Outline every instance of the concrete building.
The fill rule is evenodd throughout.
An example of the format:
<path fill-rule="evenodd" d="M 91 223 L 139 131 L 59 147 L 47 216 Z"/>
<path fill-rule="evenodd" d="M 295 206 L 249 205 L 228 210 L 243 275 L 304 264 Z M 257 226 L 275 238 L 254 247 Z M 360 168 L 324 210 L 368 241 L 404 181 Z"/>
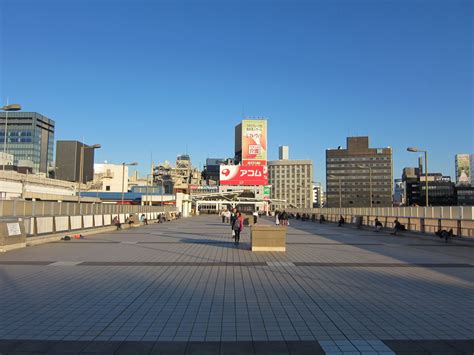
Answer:
<path fill-rule="evenodd" d="M 87 149 L 89 146 L 78 141 L 70 140 L 58 140 L 56 146 L 56 175 L 55 173 L 56 179 L 74 182 L 79 182 L 80 176 L 81 147 L 84 147 L 83 152 L 83 173 L 81 182 L 86 183 L 94 179 L 94 149 Z"/>
<path fill-rule="evenodd" d="M 8 200 L 15 199 L 21 199 L 51 201 L 76 201 L 77 199 L 76 192 L 78 187 L 76 183 L 47 178 L 41 174 L 26 174 L 15 171 L 4 171 L 0 170 L 0 198 Z"/>
<path fill-rule="evenodd" d="M 406 202 L 406 186 L 405 182 L 401 179 L 395 179 L 394 182 L 394 190 L 393 205 L 396 206 L 405 206 Z"/>
<path fill-rule="evenodd" d="M 213 158 L 206 158 L 206 164 L 204 169 L 203 176 L 204 180 L 210 185 L 215 185 L 219 183 L 220 173 L 220 166 L 224 164 L 224 165 L 228 165 L 233 164 L 233 159 Z"/>
<path fill-rule="evenodd" d="M 33 173 L 43 173 L 48 174 L 53 167 L 54 134 L 55 128 L 55 122 L 52 120 L 36 112 L 9 112 L 7 126 L 7 145 L 6 153 L 12 154 L 14 157 L 13 165 L 18 165 L 19 160 L 29 160 L 33 161 Z M 4 145 L 6 113 L 0 111 L 0 151 L 4 152 Z"/>
<path fill-rule="evenodd" d="M 289 158 L 289 147 L 287 146 L 280 146 L 279 149 L 279 160 L 288 160 Z"/>
<path fill-rule="evenodd" d="M 369 137 L 347 137 L 347 149 L 326 149 L 326 172 L 327 190 L 326 188 L 327 207 L 346 207 L 383 207 L 392 206 L 393 179 L 392 166 L 392 150 L 390 147 L 382 148 L 369 148 Z"/>
<path fill-rule="evenodd" d="M 318 185 L 313 185 L 313 207 L 316 208 L 320 208 L 324 207 L 324 192 L 320 183 L 316 184 Z"/>
<path fill-rule="evenodd" d="M 5 164 L 5 167 L 9 166 L 13 166 L 14 158 L 15 157 L 11 154 L 0 152 L 0 166 L 2 166 L 2 168 Z"/>
<path fill-rule="evenodd" d="M 127 192 L 129 188 L 129 183 L 128 179 L 129 173 L 128 166 L 124 166 L 121 164 L 114 164 L 104 163 L 102 164 L 94 164 L 94 181 L 92 185 L 92 190 L 112 192 L 122 192 L 122 183 L 123 185 L 123 191 Z"/>
<path fill-rule="evenodd" d="M 279 209 L 291 207 L 304 208 L 313 208 L 313 165 L 311 160 L 277 160 L 275 161 L 268 161 L 269 185 L 271 185 L 271 199 L 286 200 L 286 203 L 272 203 L 273 209 Z"/>
<path fill-rule="evenodd" d="M 195 188 L 201 185 L 202 178 L 201 171 L 200 171 L 192 166 L 190 155 L 184 154 L 178 156 L 176 160 L 176 165 L 172 166 L 168 161 L 166 161 L 154 167 L 153 174 L 153 184 L 159 186 L 163 186 L 165 193 L 175 194 L 175 193 L 180 192 L 188 194 Z"/>

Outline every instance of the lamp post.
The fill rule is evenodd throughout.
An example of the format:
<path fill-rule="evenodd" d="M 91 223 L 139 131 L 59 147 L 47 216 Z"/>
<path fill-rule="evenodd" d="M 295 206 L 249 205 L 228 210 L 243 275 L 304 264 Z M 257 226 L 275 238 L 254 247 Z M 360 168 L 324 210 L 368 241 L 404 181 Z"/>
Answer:
<path fill-rule="evenodd" d="M 425 161 L 425 191 L 426 189 L 425 196 L 425 200 L 426 198 L 425 204 L 427 208 L 429 205 L 429 201 L 428 182 L 428 154 L 426 150 L 421 150 L 415 147 L 409 147 L 408 146 L 407 151 L 412 152 L 422 152 L 424 153 Z"/>
<path fill-rule="evenodd" d="M 373 198 L 372 189 L 372 168 L 369 164 L 368 166 L 358 165 L 357 167 L 361 169 L 364 169 L 368 167 L 369 171 L 369 205 L 371 209 L 372 207 L 372 202 Z"/>
<path fill-rule="evenodd" d="M 330 175 L 328 176 L 332 178 L 336 178 L 338 179 L 339 189 L 339 209 L 343 208 L 342 207 L 342 190 L 341 177 L 339 177 L 334 175 Z"/>
<path fill-rule="evenodd" d="M 152 174 L 147 174 L 146 179 L 146 192 L 144 205 L 152 205 L 151 196 L 151 194 L 149 198 L 149 183 L 150 179 L 149 179 Z M 154 184 L 151 184 L 151 188 L 153 185 Z"/>
<path fill-rule="evenodd" d="M 5 111 L 5 115 L 4 136 L 4 149 L 3 151 L 4 155 L 3 159 L 5 160 L 6 159 L 7 149 L 7 138 L 8 118 L 8 112 L 11 111 L 17 111 L 21 110 L 21 105 L 17 104 L 7 104 L 8 105 L 1 107 L 1 110 Z M 3 171 L 5 171 L 5 161 L 3 161 Z"/>
<path fill-rule="evenodd" d="M 101 148 L 101 144 L 95 144 L 91 146 L 85 146 L 83 142 L 80 151 L 80 166 L 79 177 L 78 196 L 78 202 L 80 205 L 81 199 L 81 185 L 83 181 L 83 173 L 84 157 L 84 153 L 85 149 L 97 149 Z"/>
<path fill-rule="evenodd" d="M 122 165 L 122 185 L 121 202 L 122 206 L 124 202 L 124 191 L 125 173 L 125 166 L 135 166 L 139 164 L 137 162 L 127 163 L 123 162 Z"/>

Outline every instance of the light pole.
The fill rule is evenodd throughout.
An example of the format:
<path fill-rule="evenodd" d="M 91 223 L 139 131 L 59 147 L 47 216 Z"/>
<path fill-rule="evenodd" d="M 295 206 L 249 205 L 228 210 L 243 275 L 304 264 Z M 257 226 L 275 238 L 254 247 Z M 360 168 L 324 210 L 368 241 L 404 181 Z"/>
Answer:
<path fill-rule="evenodd" d="M 78 202 L 80 205 L 81 199 L 81 185 L 83 181 L 83 173 L 84 157 L 84 153 L 85 149 L 97 149 L 101 148 L 101 144 L 95 144 L 91 146 L 86 146 L 82 143 L 80 151 L 80 167 L 79 178 L 78 197 Z"/>
<path fill-rule="evenodd" d="M 8 119 L 8 112 L 11 111 L 17 111 L 21 110 L 21 105 L 17 104 L 6 104 L 8 105 L 1 107 L 1 110 L 5 111 L 5 115 L 4 136 L 4 149 L 3 151 L 4 155 L 3 160 L 4 158 L 3 165 L 3 171 L 5 171 L 5 162 L 7 151 L 7 139 Z"/>
<path fill-rule="evenodd" d="M 426 150 L 421 150 L 415 147 L 409 147 L 408 146 L 407 151 L 412 152 L 423 152 L 425 157 L 425 191 L 426 189 L 425 197 L 426 201 L 425 202 L 426 207 L 430 206 L 429 205 L 429 201 L 428 182 L 428 154 Z"/>
<path fill-rule="evenodd" d="M 343 208 L 342 207 L 342 190 L 341 177 L 339 177 L 334 175 L 330 175 L 328 176 L 332 178 L 336 178 L 338 179 L 339 189 L 339 209 Z"/>
<path fill-rule="evenodd" d="M 368 166 L 358 165 L 357 167 L 361 169 L 364 169 L 368 167 L 369 171 L 369 205 L 371 209 L 372 207 L 372 202 L 373 198 L 372 191 L 372 168 L 369 164 Z"/>
<path fill-rule="evenodd" d="M 122 165 L 122 185 L 121 202 L 122 206 L 124 202 L 124 191 L 125 173 L 125 166 L 135 166 L 139 164 L 137 162 L 127 163 L 123 162 Z"/>
<path fill-rule="evenodd" d="M 148 205 L 151 206 L 152 204 L 152 193 L 151 191 L 149 198 L 148 195 L 148 187 L 149 181 L 153 192 L 153 174 L 147 174 L 147 199 L 149 199 L 149 201 Z M 151 180 L 150 178 L 151 176 Z"/>

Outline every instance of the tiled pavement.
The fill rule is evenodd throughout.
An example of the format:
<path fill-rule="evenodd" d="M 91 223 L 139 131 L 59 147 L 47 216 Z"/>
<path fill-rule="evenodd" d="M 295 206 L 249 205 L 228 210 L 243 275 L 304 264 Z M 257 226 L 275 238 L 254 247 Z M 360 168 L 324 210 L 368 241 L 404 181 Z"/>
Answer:
<path fill-rule="evenodd" d="M 0 353 L 173 353 L 230 354 L 407 353 L 474 353 L 473 245 L 445 244 L 434 238 L 423 239 L 361 231 L 329 224 L 294 221 L 288 232 L 287 253 L 252 253 L 249 249 L 249 233 L 245 231 L 239 248 L 232 245 L 229 227 L 220 223 L 217 216 L 202 216 L 75 240 L 41 245 L 0 255 Z"/>

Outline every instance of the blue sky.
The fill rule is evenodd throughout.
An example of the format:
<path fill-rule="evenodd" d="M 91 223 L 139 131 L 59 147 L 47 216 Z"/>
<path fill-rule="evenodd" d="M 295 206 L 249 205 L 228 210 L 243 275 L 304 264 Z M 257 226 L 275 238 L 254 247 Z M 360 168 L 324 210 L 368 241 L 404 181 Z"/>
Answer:
<path fill-rule="evenodd" d="M 394 154 L 394 177 L 400 177 L 402 167 L 416 165 L 417 155 L 406 151 L 406 147 L 416 145 L 429 151 L 431 171 L 454 175 L 454 154 L 473 153 L 473 1 L 400 0 L 252 1 L 123 1 L 101 0 L 93 1 L 1 0 L 0 100 L 21 103 L 26 111 L 36 111 L 56 120 L 56 139 L 85 139 L 86 144 L 101 143 L 103 148 L 96 152 L 97 162 L 139 161 L 141 173 L 149 169 L 151 153 L 155 161 L 174 160 L 178 154 L 188 152 L 196 165 L 204 163 L 206 157 L 227 157 L 233 155 L 234 127 L 243 116 L 264 116 L 269 118 L 269 159 L 276 159 L 279 145 L 290 145 L 290 159 L 313 159 L 316 180 L 325 181 L 325 148 L 343 146 L 348 135 L 369 135 L 372 147 L 392 146 Z"/>

